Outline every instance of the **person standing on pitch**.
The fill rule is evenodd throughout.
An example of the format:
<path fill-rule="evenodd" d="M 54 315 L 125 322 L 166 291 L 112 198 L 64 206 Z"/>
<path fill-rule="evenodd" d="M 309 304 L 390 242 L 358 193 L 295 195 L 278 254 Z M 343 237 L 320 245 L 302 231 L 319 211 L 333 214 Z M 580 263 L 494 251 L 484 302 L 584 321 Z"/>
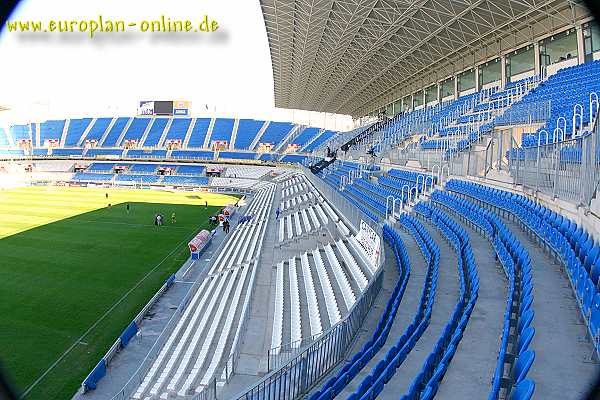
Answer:
<path fill-rule="evenodd" d="M 128 202 L 126 205 L 126 211 L 128 215 L 130 211 L 130 206 Z"/>
<path fill-rule="evenodd" d="M 172 224 L 175 224 L 176 222 L 176 215 L 174 211 L 171 216 L 171 220 Z"/>

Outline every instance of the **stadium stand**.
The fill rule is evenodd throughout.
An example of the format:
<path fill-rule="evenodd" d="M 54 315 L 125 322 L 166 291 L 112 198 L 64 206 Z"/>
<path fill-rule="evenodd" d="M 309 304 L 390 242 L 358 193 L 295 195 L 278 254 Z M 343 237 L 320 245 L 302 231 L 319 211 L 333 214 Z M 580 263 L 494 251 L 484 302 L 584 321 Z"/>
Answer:
<path fill-rule="evenodd" d="M 530 69 L 513 74 L 519 52 L 503 48 L 497 79 L 486 81 L 487 59 L 442 81 L 431 81 L 428 88 L 419 88 L 410 74 L 384 95 L 372 91 L 383 78 L 373 74 L 379 55 L 375 51 L 354 70 L 333 69 L 334 75 L 319 76 L 316 83 L 323 87 L 321 103 L 302 103 L 314 93 L 297 75 L 292 88 L 277 87 L 277 102 L 372 116 L 348 133 L 290 123 L 228 118 L 176 118 L 132 117 L 67 119 L 16 125 L 0 132 L 1 157 L 24 157 L 43 162 L 50 157 L 97 158 L 92 161 L 68 159 L 73 182 L 121 185 L 169 185 L 186 191 L 240 193 L 243 212 L 203 271 L 156 351 L 136 374 L 134 399 L 206 399 L 234 397 L 226 387 L 245 388 L 235 399 L 307 398 L 311 400 L 395 398 L 521 400 L 583 397 L 600 367 L 600 276 L 599 129 L 600 51 L 586 48 L 595 36 L 579 23 L 575 37 L 585 53 L 553 55 L 543 46 L 555 36 L 539 39 Z M 235 381 L 236 362 L 248 361 L 243 377 Z M 346 74 L 351 81 L 341 80 L 337 92 L 329 92 L 328 85 Z M 401 98 L 387 106 L 378 103 L 400 94 Z M 125 148 L 126 140 L 138 141 L 137 148 Z M 558 185 L 559 177 L 565 177 L 568 191 Z M 257 376 L 255 386 L 247 386 L 251 376 Z M 44 145 L 59 140 L 60 147 Z"/>
<path fill-rule="evenodd" d="M 249 149 L 250 145 L 253 141 L 265 123 L 265 121 L 260 121 L 248 119 L 240 119 L 239 122 L 234 148 L 239 149 Z"/>
<path fill-rule="evenodd" d="M 91 118 L 84 118 L 80 119 L 70 119 L 66 136 L 65 140 L 63 145 L 67 147 L 73 147 L 78 145 L 79 141 L 85 131 L 89 126 L 92 120 Z"/>
<path fill-rule="evenodd" d="M 177 167 L 176 171 L 178 175 L 183 175 L 198 176 L 202 175 L 205 169 L 203 166 L 193 165 L 181 165 Z"/>
<path fill-rule="evenodd" d="M 134 140 L 139 142 L 142 138 L 152 119 L 148 118 L 134 117 L 130 124 L 126 129 L 124 135 L 117 141 L 116 145 L 121 146 L 125 141 L 130 140 Z"/>
<path fill-rule="evenodd" d="M 126 158 L 142 158 L 149 159 L 158 158 L 162 159 L 166 158 L 167 154 L 167 150 L 149 150 L 135 149 L 131 149 L 126 151 Z"/>
<path fill-rule="evenodd" d="M 270 204 L 273 198 L 274 186 L 259 191 L 248 212 L 256 216 L 250 221 L 238 225 L 209 272 L 211 279 L 206 279 L 194 295 L 184 313 L 138 388 L 133 395 L 133 399 L 143 399 L 147 396 L 163 396 L 163 393 L 176 393 L 181 397 L 202 392 L 217 372 L 220 361 L 227 353 L 226 344 L 230 342 L 229 337 L 236 343 L 240 328 L 234 329 L 236 317 L 242 317 L 235 311 L 244 306 L 242 294 L 253 286 L 256 267 L 252 261 L 260 251 L 267 224 L 265 219 L 270 213 Z M 233 346 L 229 345 L 230 353 L 234 351 Z M 227 299 L 227 301 L 216 301 L 219 299 Z"/>
<path fill-rule="evenodd" d="M 168 130 L 166 135 L 165 140 L 179 140 L 183 143 L 185 139 L 188 130 L 193 119 L 187 118 L 173 118 L 170 126 Z"/>
<path fill-rule="evenodd" d="M 65 124 L 65 120 L 49 120 L 51 121 L 42 122 L 40 125 L 40 141 L 39 145 L 42 146 L 49 140 L 53 140 L 60 141 L 63 131 Z"/>
<path fill-rule="evenodd" d="M 294 128 L 293 124 L 285 122 L 270 122 L 267 128 L 260 139 L 260 143 L 267 143 L 275 145 L 283 140 L 290 132 Z"/>
<path fill-rule="evenodd" d="M 119 117 L 112 121 L 112 125 L 108 131 L 104 133 L 102 137 L 99 141 L 99 145 L 106 147 L 113 147 L 118 145 L 117 141 L 122 135 L 127 126 L 131 123 L 132 119 L 128 117 Z"/>
<path fill-rule="evenodd" d="M 149 130 L 145 139 L 140 145 L 142 145 L 146 147 L 157 146 L 160 140 L 169 121 L 169 119 L 165 118 L 155 118 Z"/>
<path fill-rule="evenodd" d="M 171 154 L 171 158 L 176 159 L 180 158 L 183 159 L 205 159 L 212 160 L 214 156 L 214 152 L 210 151 L 205 151 L 183 150 L 174 150 Z"/>
<path fill-rule="evenodd" d="M 100 143 L 100 141 L 109 127 L 113 120 L 113 118 L 98 118 L 92 125 L 85 139 L 90 140 L 94 140 Z M 77 142 L 81 145 L 83 143 Z"/>
<path fill-rule="evenodd" d="M 214 124 L 211 136 L 211 142 L 218 141 L 225 141 L 230 142 L 233 131 L 234 125 L 234 120 L 226 118 L 216 118 Z"/>
<path fill-rule="evenodd" d="M 225 177 L 245 178 L 252 179 L 259 179 L 263 177 L 273 171 L 274 169 L 270 167 L 252 166 L 228 166 L 225 170 Z"/>
<path fill-rule="evenodd" d="M 251 160 L 255 159 L 257 154 L 253 152 L 242 152 L 224 151 L 220 151 L 218 154 L 218 158 L 229 159 Z"/>
<path fill-rule="evenodd" d="M 211 119 L 207 118 L 196 118 L 195 120 L 187 146 L 191 148 L 199 148 L 203 147 L 206 136 L 208 132 L 208 129 L 211 123 Z"/>

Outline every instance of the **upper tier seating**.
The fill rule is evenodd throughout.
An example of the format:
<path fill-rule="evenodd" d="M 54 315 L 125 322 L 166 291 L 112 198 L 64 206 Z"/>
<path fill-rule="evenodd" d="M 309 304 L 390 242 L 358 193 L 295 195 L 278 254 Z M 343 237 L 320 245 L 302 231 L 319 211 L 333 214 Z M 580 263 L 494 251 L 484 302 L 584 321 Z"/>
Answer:
<path fill-rule="evenodd" d="M 250 145 L 264 124 L 264 121 L 259 121 L 251 119 L 240 119 L 237 131 L 236 140 L 235 138 L 234 148 L 239 149 L 249 149 Z"/>
<path fill-rule="evenodd" d="M 549 102 L 550 112 L 546 124 L 533 134 L 523 136 L 523 147 L 560 141 L 572 136 L 588 126 L 598 113 L 598 93 L 600 93 L 600 60 L 583 64 L 561 69 L 522 98 L 520 102 L 513 105 L 503 116 L 498 118 L 497 124 L 522 122 L 527 123 L 536 105 L 540 108 L 546 107 Z M 574 118 L 576 104 L 581 106 Z M 557 127 L 561 131 L 554 132 Z M 546 132 L 540 135 L 541 130 Z M 597 94 L 593 97 L 591 93 Z"/>
<path fill-rule="evenodd" d="M 147 136 L 143 144 L 146 147 L 157 146 L 168 123 L 169 119 L 165 118 L 155 118 L 151 126 Z"/>
<path fill-rule="evenodd" d="M 212 131 L 211 138 L 211 142 L 218 141 L 225 141 L 230 142 L 234 126 L 234 120 L 226 118 L 216 118 Z"/>
<path fill-rule="evenodd" d="M 200 151 L 188 150 L 173 150 L 171 154 L 171 158 L 176 159 L 180 158 L 183 159 L 207 159 L 212 160 L 214 156 L 214 152 L 210 151 L 204 151 L 198 150 Z"/>
<path fill-rule="evenodd" d="M 260 139 L 260 143 L 269 143 L 275 145 L 284 139 L 290 132 L 293 129 L 294 125 L 290 123 L 286 122 L 270 122 L 267 128 Z"/>
<path fill-rule="evenodd" d="M 166 158 L 167 152 L 166 150 L 147 150 L 135 149 L 127 150 L 126 157 L 129 158 L 159 158 L 163 159 Z"/>
<path fill-rule="evenodd" d="M 65 120 L 49 120 L 40 124 L 40 141 L 39 146 L 43 146 L 47 140 L 60 140 L 62 135 L 65 124 Z"/>
<path fill-rule="evenodd" d="M 290 144 L 295 144 L 300 145 L 301 148 L 303 146 L 312 139 L 321 131 L 320 128 L 309 127 L 305 127 L 302 131 L 297 137 L 292 140 Z"/>
<path fill-rule="evenodd" d="M 12 137 L 15 142 L 21 140 L 32 139 L 31 134 L 32 130 L 30 125 L 26 124 L 24 125 L 12 125 L 9 130 L 9 133 Z"/>
<path fill-rule="evenodd" d="M 123 149 L 98 148 L 89 148 L 84 153 L 86 157 L 107 156 L 114 156 L 121 157 L 123 153 Z"/>
<path fill-rule="evenodd" d="M 250 152 L 243 152 L 225 151 L 221 151 L 217 154 L 219 158 L 228 159 L 239 159 L 252 160 L 256 158 L 256 153 Z"/>
<path fill-rule="evenodd" d="M 200 148 L 204 146 L 204 142 L 211 122 L 211 118 L 196 118 L 188 143 L 188 147 L 193 148 Z"/>
<path fill-rule="evenodd" d="M 319 135 L 302 150 L 306 152 L 311 152 L 317 148 L 325 142 L 332 138 L 337 132 L 329 130 L 325 130 Z"/>
<path fill-rule="evenodd" d="M 9 144 L 9 140 L 7 134 L 3 128 L 0 128 L 0 147 L 8 146 Z"/>
<path fill-rule="evenodd" d="M 191 118 L 173 118 L 171 125 L 168 130 L 164 141 L 173 140 L 179 140 L 183 143 L 184 140 L 192 120 Z"/>
<path fill-rule="evenodd" d="M 123 132 L 127 124 L 129 123 L 130 119 L 129 117 L 118 117 L 114 122 L 112 126 L 108 132 L 108 134 L 105 133 L 106 136 L 103 142 L 99 144 L 105 147 L 114 147 L 118 145 L 117 141 Z"/>
<path fill-rule="evenodd" d="M 116 143 L 116 145 L 121 145 L 127 140 L 135 140 L 139 143 L 149 125 L 152 120 L 151 118 L 143 117 L 134 117 L 133 120 L 127 129 L 121 143 Z"/>
<path fill-rule="evenodd" d="M 79 140 L 84 132 L 89 126 L 92 120 L 91 118 L 84 118 L 80 119 L 72 119 L 70 120 L 64 144 L 64 146 L 71 147 L 77 145 Z"/>
<path fill-rule="evenodd" d="M 99 142 L 108 128 L 110 124 L 113 120 L 113 118 L 97 118 L 95 122 L 92 125 L 86 137 L 87 140 L 94 140 Z"/>

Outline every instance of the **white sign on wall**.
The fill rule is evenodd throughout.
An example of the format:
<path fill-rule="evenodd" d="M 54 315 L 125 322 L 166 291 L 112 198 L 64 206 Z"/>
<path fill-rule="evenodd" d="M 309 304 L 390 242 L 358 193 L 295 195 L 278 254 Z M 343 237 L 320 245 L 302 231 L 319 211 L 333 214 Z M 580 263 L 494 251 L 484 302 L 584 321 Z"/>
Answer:
<path fill-rule="evenodd" d="M 367 224 L 362 219 L 360 225 L 360 229 L 356 237 L 357 241 L 360 245 L 366 257 L 372 264 L 372 266 L 376 268 L 378 266 L 379 258 L 381 250 L 381 237 Z"/>

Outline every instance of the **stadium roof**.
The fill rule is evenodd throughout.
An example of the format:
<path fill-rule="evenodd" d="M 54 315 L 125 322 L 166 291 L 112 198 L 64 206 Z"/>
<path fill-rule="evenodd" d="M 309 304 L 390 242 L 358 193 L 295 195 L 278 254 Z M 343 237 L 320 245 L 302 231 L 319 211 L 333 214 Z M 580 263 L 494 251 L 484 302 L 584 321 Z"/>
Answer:
<path fill-rule="evenodd" d="M 275 105 L 279 107 L 339 113 L 360 116 L 369 112 L 376 106 L 382 106 L 417 88 L 414 82 L 427 85 L 500 53 L 589 16 L 582 2 L 575 0 L 260 0 L 271 52 L 274 82 Z"/>

